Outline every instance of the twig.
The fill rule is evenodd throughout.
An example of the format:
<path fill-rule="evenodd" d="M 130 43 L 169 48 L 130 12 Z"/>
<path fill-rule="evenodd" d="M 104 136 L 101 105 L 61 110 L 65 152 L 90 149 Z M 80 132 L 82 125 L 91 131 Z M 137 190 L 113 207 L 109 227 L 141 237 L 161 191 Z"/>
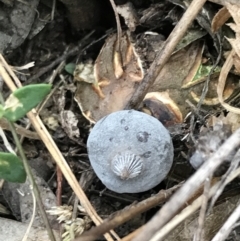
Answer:
<path fill-rule="evenodd" d="M 186 182 L 171 198 L 161 209 L 145 226 L 142 231 L 137 237 L 132 240 L 134 241 L 147 241 L 171 219 L 181 208 L 187 201 L 189 197 L 193 195 L 195 191 L 199 189 L 208 176 L 214 172 L 229 155 L 231 152 L 236 150 L 240 145 L 240 128 L 235 133 L 231 135 L 228 139 L 209 160 L 204 163 L 195 173 L 194 175 L 189 178 Z"/>
<path fill-rule="evenodd" d="M 120 55 L 121 49 L 121 43 L 122 31 L 121 27 L 120 20 L 117 10 L 116 5 L 114 1 L 115 0 L 109 0 L 111 4 L 115 15 L 117 26 L 117 32 L 118 36 L 117 38 L 116 49 Z"/>
<path fill-rule="evenodd" d="M 2 142 L 3 140 L 4 145 L 8 151 L 9 152 L 15 155 L 16 155 L 15 151 L 12 149 L 11 145 L 8 140 L 2 128 L 0 126 L 0 135 L 2 138 Z"/>
<path fill-rule="evenodd" d="M 225 6 L 227 2 L 228 3 L 229 3 L 240 6 L 240 1 L 238 0 L 208 0 L 208 1 L 219 4 Z"/>
<path fill-rule="evenodd" d="M 52 6 L 51 17 L 51 21 L 55 20 L 54 19 L 54 15 L 56 7 L 56 0 L 53 0 L 52 2 Z"/>
<path fill-rule="evenodd" d="M 64 158 L 44 125 L 41 120 L 39 116 L 36 115 L 36 111 L 34 109 L 27 114 L 27 115 L 36 131 L 37 132 L 52 156 L 53 158 L 59 166 L 69 184 L 73 190 L 80 200 L 82 205 L 85 209 L 88 214 L 95 224 L 98 225 L 102 223 L 102 219 L 98 216 L 94 208 L 93 208 L 86 195 L 79 185 L 69 166 Z M 3 65 L 14 79 L 15 81 L 19 82 L 21 87 L 21 84 L 13 72 L 8 66 L 1 54 L 0 55 L 0 60 Z M 13 82 L 6 72 L 4 75 L 4 80 L 8 87 L 13 91 L 17 89 Z M 108 234 L 105 234 L 106 239 L 109 241 L 113 241 L 112 237 Z"/>
<path fill-rule="evenodd" d="M 162 49 L 157 55 L 156 58 L 150 67 L 148 73 L 144 78 L 125 108 L 126 109 L 136 108 L 140 104 L 147 92 L 149 88 L 154 82 L 156 78 L 170 57 L 175 48 L 179 41 L 184 35 L 188 28 L 199 12 L 206 1 L 207 0 L 193 0 L 179 22 L 169 36 L 165 43 L 165 45 Z"/>
<path fill-rule="evenodd" d="M 144 226 L 143 226 L 139 228 L 134 231 L 123 238 L 122 237 L 121 241 L 132 241 L 132 239 L 140 233 Z"/>
<path fill-rule="evenodd" d="M 55 241 L 55 237 L 53 233 L 46 214 L 42 200 L 40 194 L 38 187 L 35 181 L 29 165 L 26 157 L 21 144 L 14 127 L 13 123 L 9 122 L 9 126 L 12 134 L 20 156 L 23 163 L 24 167 L 33 190 L 33 192 L 38 204 L 39 210 L 45 226 L 47 230 L 49 237 L 51 241 Z M 1 91 L 0 93 L 0 101 L 3 106 L 4 106 L 4 101 Z M 0 65 L 0 73 L 3 75 L 4 69 L 2 65 Z M 5 81 L 4 77 L 4 75 L 3 78 Z"/>
<path fill-rule="evenodd" d="M 223 241 L 227 238 L 234 227 L 236 222 L 239 220 L 240 216 L 240 203 L 238 206 L 229 217 L 225 223 L 222 227 L 214 237 L 212 240 L 213 241 Z"/>
<path fill-rule="evenodd" d="M 176 216 L 162 228 L 156 233 L 150 241 L 157 241 L 164 240 L 164 237 L 177 227 L 180 223 L 190 216 L 199 209 L 202 203 L 203 195 L 202 195 L 196 199 L 193 203 L 184 209 L 182 210 L 180 214 Z M 240 168 L 239 168 L 233 172 L 227 179 L 227 183 L 229 183 L 237 177 L 239 176 L 240 172 Z M 211 189 L 208 196 L 210 198 L 215 194 L 221 184 L 221 182 L 219 182 L 215 184 Z"/>
<path fill-rule="evenodd" d="M 83 42 L 88 38 L 95 32 L 93 31 L 92 30 L 89 34 L 84 37 L 78 45 L 79 46 L 74 47 L 67 52 L 65 53 L 50 64 L 47 66 L 40 69 L 37 73 L 27 80 L 28 83 L 30 83 L 35 80 L 37 79 L 63 61 L 65 61 L 68 57 L 73 56 L 80 52 L 82 53 L 91 46 L 100 40 L 105 37 L 105 35 L 99 39 L 95 41 L 93 41 L 88 45 L 85 47 L 81 49 Z"/>
<path fill-rule="evenodd" d="M 39 140 L 40 138 L 36 132 L 34 132 L 27 130 L 24 128 L 16 124 L 14 124 L 17 134 L 24 136 L 30 139 L 34 139 Z M 1 128 L 6 130 L 10 130 L 10 128 L 7 121 L 3 119 L 0 119 L 0 126 Z"/>
<path fill-rule="evenodd" d="M 193 134 L 193 129 L 194 131 L 196 123 L 195 119 L 195 115 L 197 115 L 199 119 L 200 114 L 199 116 L 200 109 L 206 96 L 208 92 L 209 87 L 209 83 L 211 79 L 211 76 L 213 72 L 219 63 L 221 59 L 222 55 L 222 45 L 220 43 L 219 50 L 219 51 L 217 59 L 212 67 L 204 84 L 204 85 L 200 99 L 197 104 L 197 108 L 194 114 L 191 115 L 190 124 L 190 128 L 191 132 L 190 135 L 192 140 L 196 145 L 196 141 L 195 138 Z M 223 41 L 219 42 L 221 43 Z M 201 117 L 200 119 L 202 119 Z"/>
<path fill-rule="evenodd" d="M 154 235 L 153 236 L 149 241 L 157 241 L 164 240 L 164 237 L 168 234 L 184 220 L 196 211 L 197 211 L 200 206 L 201 206 L 202 200 L 202 196 L 200 196 L 190 205 L 185 208 L 180 214 L 176 216 L 161 229 Z"/>
<path fill-rule="evenodd" d="M 36 108 L 37 113 L 40 114 L 41 110 L 43 109 L 45 105 L 53 94 L 62 83 L 62 81 L 59 81 L 56 86 L 55 86 L 53 90 L 51 90 L 50 94 L 45 98 L 43 102 L 39 104 Z M 57 71 L 61 71 L 64 66 L 65 62 L 64 60 L 63 63 L 62 61 L 54 72 L 53 70 L 53 73 L 51 77 L 51 79 L 50 77 L 48 83 L 51 84 L 53 83 L 53 81 L 59 72 Z M 25 126 L 25 130 L 27 130 L 31 127 L 31 123 L 28 123 L 26 127 Z M 21 136 L 20 140 L 21 144 L 24 140 L 25 136 Z"/>
<path fill-rule="evenodd" d="M 61 206 L 62 204 L 62 187 L 63 175 L 61 170 L 58 165 L 56 169 L 57 177 L 57 187 L 56 194 L 57 202 L 57 206 Z"/>
<path fill-rule="evenodd" d="M 210 197 L 209 195 L 211 186 L 211 181 L 212 175 L 209 177 L 207 177 L 205 182 L 203 195 L 202 196 L 202 200 L 201 209 L 199 215 L 198 222 L 198 226 L 197 230 L 196 235 L 194 238 L 194 241 L 199 241 L 203 240 L 204 224 L 205 219 L 207 211 L 208 201 Z"/>
<path fill-rule="evenodd" d="M 33 192 L 33 190 L 31 190 L 31 192 L 33 200 L 33 210 L 31 219 L 28 225 L 28 227 L 22 240 L 23 241 L 27 241 L 28 239 L 29 234 L 34 221 L 35 216 L 36 212 L 36 200 L 35 196 Z M 29 188 L 32 189 L 32 187 Z"/>
<path fill-rule="evenodd" d="M 91 230 L 84 233 L 78 238 L 77 238 L 73 241 L 91 241 L 95 240 L 104 233 L 111 229 L 115 228 L 122 224 L 126 222 L 135 216 L 148 210 L 160 204 L 170 197 L 174 191 L 175 191 L 182 185 L 180 184 L 179 184 L 167 190 L 162 190 L 157 194 L 154 196 L 140 202 L 139 203 L 128 206 L 122 210 L 115 213 L 103 222 L 100 226 L 92 228 Z"/>
<path fill-rule="evenodd" d="M 222 176 L 220 186 L 217 191 L 213 197 L 211 201 L 210 208 L 208 209 L 211 209 L 223 191 L 225 187 L 228 183 L 228 180 L 231 175 L 231 172 L 232 174 L 234 170 L 236 170 L 239 165 L 240 159 L 240 151 L 239 149 L 231 162 L 231 164 L 226 173 Z"/>

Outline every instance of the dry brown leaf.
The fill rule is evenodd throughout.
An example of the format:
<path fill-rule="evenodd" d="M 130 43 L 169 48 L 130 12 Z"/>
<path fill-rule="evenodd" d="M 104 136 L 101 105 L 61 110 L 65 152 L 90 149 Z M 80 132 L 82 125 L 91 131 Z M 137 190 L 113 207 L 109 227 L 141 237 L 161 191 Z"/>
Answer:
<path fill-rule="evenodd" d="M 170 98 L 168 92 L 166 91 L 164 92 L 148 92 L 143 101 L 143 106 L 142 111 L 146 113 L 150 114 L 162 122 L 162 124 L 168 127 L 177 123 L 182 123 L 183 119 L 182 114 L 175 102 Z M 149 111 L 150 113 L 147 112 Z"/>
<path fill-rule="evenodd" d="M 235 67 L 237 72 L 240 72 L 240 59 L 239 61 L 240 55 L 240 7 L 236 5 L 232 5 L 228 3 L 227 5 L 226 5 L 233 18 L 235 23 L 230 23 L 228 24 L 235 33 L 236 37 L 234 39 L 232 38 L 227 38 L 227 39 L 230 43 L 233 49 L 235 50 L 236 54 L 233 54 L 233 63 Z"/>
<path fill-rule="evenodd" d="M 226 1 L 226 6 L 234 21 L 239 28 L 240 25 L 240 6 L 231 4 L 227 2 Z"/>
<path fill-rule="evenodd" d="M 204 49 L 204 44 L 197 46 L 196 51 L 197 51 L 196 56 L 194 63 L 185 79 L 184 79 L 182 83 L 182 87 L 180 88 L 188 88 L 192 86 L 197 83 L 194 81 L 193 83 L 192 81 L 198 70 L 200 65 L 201 65 L 202 61 L 202 56 Z"/>
<path fill-rule="evenodd" d="M 203 47 L 199 41 L 195 41 L 195 42 L 191 44 L 183 49 L 172 55 L 168 62 L 165 65 L 160 73 L 157 77 L 154 83 L 150 88 L 149 92 L 162 92 L 168 90 L 169 96 L 178 106 L 184 118 L 191 109 L 186 103 L 186 99 L 194 100 L 198 102 L 201 95 L 205 79 L 202 78 L 194 81 L 191 81 L 196 74 L 202 61 L 202 53 Z M 219 73 L 214 73 L 216 74 L 211 75 L 211 80 L 209 86 L 209 90 L 206 97 L 207 101 L 202 104 L 207 105 L 213 105 L 218 103 L 217 98 L 216 87 Z M 235 85 L 230 85 L 231 88 L 226 90 L 224 97 L 228 99 L 235 89 Z M 229 81 L 229 85 L 233 83 L 232 81 Z M 193 91 L 193 94 L 190 92 Z"/>
<path fill-rule="evenodd" d="M 208 91 L 207 95 L 203 101 L 203 105 L 213 106 L 216 105 L 220 104 L 220 103 L 216 90 L 216 88 L 218 84 L 218 79 L 219 75 L 217 72 L 216 75 L 212 75 L 211 77 L 211 81 L 209 83 L 208 87 Z M 238 84 L 233 76 L 229 76 L 225 85 L 223 88 L 224 88 L 223 93 L 223 100 L 225 101 L 230 99 L 233 95 L 238 87 Z M 190 93 L 193 99 L 198 103 L 200 100 L 202 93 L 202 86 L 199 86 L 197 85 L 193 87 Z"/>
<path fill-rule="evenodd" d="M 239 59 L 235 57 L 233 57 L 237 54 L 239 58 L 240 56 L 240 8 L 239 6 L 226 3 L 226 6 L 231 15 L 232 16 L 235 23 L 232 23 L 228 25 L 234 30 L 236 34 L 236 38 L 234 39 L 228 39 L 228 40 L 232 46 L 232 50 L 228 56 L 221 70 L 218 83 L 217 90 L 219 100 L 222 106 L 229 111 L 238 114 L 240 114 L 240 109 L 235 107 L 230 106 L 229 104 L 225 103 L 223 97 L 223 93 L 225 86 L 228 74 L 234 64 L 237 68 L 238 71 L 239 67 Z M 233 62 L 236 61 L 236 63 Z"/>
<path fill-rule="evenodd" d="M 212 31 L 215 33 L 222 27 L 231 16 L 227 8 L 226 7 L 222 7 L 215 15 L 212 21 L 211 26 Z"/>
<path fill-rule="evenodd" d="M 233 57 L 233 61 L 235 69 L 235 72 L 238 74 L 240 74 L 240 58 L 236 53 Z"/>
<path fill-rule="evenodd" d="M 77 83 L 77 90 L 75 94 L 75 98 L 84 116 L 93 123 L 105 116 L 115 111 L 122 110 L 126 105 L 137 87 L 143 78 L 143 72 L 140 59 L 136 53 L 127 33 L 124 33 L 121 39 L 121 53 L 118 53 L 115 49 L 117 39 L 117 35 L 115 34 L 109 37 L 106 41 L 96 61 L 95 60 L 94 71 L 95 81 L 94 85 L 83 81 Z"/>
<path fill-rule="evenodd" d="M 230 43 L 232 47 L 235 51 L 238 56 L 240 57 L 240 41 L 239 43 L 240 38 L 233 39 L 227 38 L 227 39 Z"/>

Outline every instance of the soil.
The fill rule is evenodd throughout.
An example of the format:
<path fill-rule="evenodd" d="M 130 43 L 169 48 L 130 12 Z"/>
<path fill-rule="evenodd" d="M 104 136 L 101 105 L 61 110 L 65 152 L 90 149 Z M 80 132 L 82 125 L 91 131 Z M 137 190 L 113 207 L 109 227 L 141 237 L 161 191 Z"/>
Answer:
<path fill-rule="evenodd" d="M 174 163 L 168 177 L 156 187 L 146 192 L 135 194 L 117 194 L 109 190 L 105 190 L 105 186 L 101 182 L 93 173 L 88 158 L 86 146 L 87 139 L 93 125 L 82 114 L 74 98 L 76 87 L 72 75 L 62 68 L 52 83 L 57 89 L 48 101 L 40 115 L 58 147 L 63 154 L 77 178 L 79 180 L 82 174 L 89 171 L 93 174 L 91 179 L 87 181 L 85 192 L 96 211 L 103 219 L 115 212 L 122 209 L 136 201 L 138 202 L 146 199 L 157 193 L 162 189 L 167 189 L 189 178 L 195 171 L 188 161 L 196 149 L 194 141 L 200 138 L 200 129 L 206 125 L 206 120 L 209 114 L 217 116 L 221 113 L 227 114 L 221 107 L 206 108 L 202 108 L 195 118 L 195 126 L 191 126 L 191 118 L 187 118 L 185 122 L 168 127 L 171 134 L 174 146 Z M 72 63 L 76 64 L 90 60 L 95 61 L 104 43 L 106 32 L 116 32 L 115 18 L 108 1 L 104 1 L 106 8 L 99 15 L 105 15 L 103 19 L 94 22 L 80 30 L 69 22 L 67 11 L 63 3 L 57 2 L 54 19 L 48 22 L 39 33 L 30 39 L 26 38 L 18 47 L 13 46 L 4 50 L 4 57 L 11 66 L 21 66 L 33 61 L 35 62 L 35 67 L 25 70 L 21 70 L 21 74 L 16 73 L 23 85 L 48 82 L 62 60 L 67 64 Z M 140 53 L 145 60 L 143 67 L 146 72 L 155 57 L 153 51 L 150 56 L 146 56 L 146 43 L 138 42 L 144 32 L 151 31 L 162 34 L 157 41 L 165 41 L 183 14 L 183 9 L 170 1 L 154 1 L 156 11 L 156 15 L 152 14 L 144 24 L 139 24 L 133 34 L 133 38 L 141 48 Z M 42 177 L 46 181 L 53 192 L 57 191 L 56 167 L 43 144 L 40 140 L 32 140 L 25 138 L 23 142 L 23 146 L 32 166 Z M 150 220 L 160 207 L 159 206 L 139 215 L 115 230 L 121 238 L 126 236 Z M 206 42 L 205 55 L 215 61 L 217 57 L 217 50 L 216 45 L 210 35 L 206 34 L 202 39 Z M 67 182 L 63 180 L 61 200 L 62 204 L 73 205 L 74 201 L 72 191 Z M 20 214 L 17 209 L 13 210 L 6 194 L 0 197 L 0 202 L 7 206 L 12 211 L 8 218 L 21 219 Z M 150 8 L 153 1 L 132 1 L 139 15 Z M 78 121 L 77 125 L 74 121 L 66 124 L 62 115 L 63 111 L 73 113 Z M 238 240 L 239 234 L 235 231 L 228 240 Z M 7 87 L 3 85 L 3 92 L 6 98 L 9 93 Z M 27 125 L 27 119 L 23 119 L 17 123 L 23 126 Z M 236 182 L 227 189 L 238 189 L 238 183 Z M 216 11 L 221 7 L 212 3 L 211 7 Z M 194 28 L 201 29 L 200 23 L 194 22 Z M 121 17 L 121 22 L 123 29 L 128 28 Z M 11 133 L 7 131 L 7 137 L 12 141 Z M 0 148 L 6 150 L 2 142 Z M 93 29 L 94 31 L 88 36 Z M 75 49 L 75 52 L 70 52 Z M 193 139 L 188 136 L 193 136 Z"/>

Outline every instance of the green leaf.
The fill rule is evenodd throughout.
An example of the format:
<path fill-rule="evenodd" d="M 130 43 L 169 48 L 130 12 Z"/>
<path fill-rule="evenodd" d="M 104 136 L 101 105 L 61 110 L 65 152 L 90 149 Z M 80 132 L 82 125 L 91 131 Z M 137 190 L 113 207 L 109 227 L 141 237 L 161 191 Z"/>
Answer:
<path fill-rule="evenodd" d="M 1 178 L 10 182 L 18 182 L 22 183 L 25 182 L 26 178 L 26 173 L 22 162 L 16 155 L 9 153 L 0 152 L 0 178 Z"/>
<path fill-rule="evenodd" d="M 70 64 L 65 65 L 65 71 L 72 75 L 73 75 L 74 71 L 76 67 L 76 64 L 72 63 L 68 63 Z"/>
<path fill-rule="evenodd" d="M 194 81 L 204 78 L 206 78 L 209 74 L 212 69 L 212 66 L 205 65 L 201 64 L 198 69 L 197 72 L 194 77 L 192 81 Z M 221 70 L 221 68 L 217 66 L 214 70 L 212 74 L 217 73 L 219 73 Z"/>
<path fill-rule="evenodd" d="M 46 96 L 50 92 L 51 88 L 51 84 L 31 84 L 33 85 L 28 85 L 20 88 L 13 92 L 8 98 L 5 103 L 3 116 L 9 120 L 10 121 L 14 122 L 21 118 L 32 109 L 38 105 Z"/>

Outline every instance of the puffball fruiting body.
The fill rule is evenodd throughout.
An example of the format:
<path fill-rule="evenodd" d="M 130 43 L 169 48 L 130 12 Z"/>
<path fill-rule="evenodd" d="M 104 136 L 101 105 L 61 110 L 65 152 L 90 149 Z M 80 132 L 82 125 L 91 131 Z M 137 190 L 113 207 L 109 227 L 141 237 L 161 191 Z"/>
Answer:
<path fill-rule="evenodd" d="M 159 184 L 167 175 L 172 165 L 173 159 L 173 148 L 172 141 L 167 129 L 155 118 L 144 113 L 132 110 L 123 110 L 111 114 L 98 121 L 90 133 L 87 143 L 89 158 L 92 166 L 96 174 L 106 187 L 113 191 L 120 193 L 136 193 L 148 190 Z"/>

